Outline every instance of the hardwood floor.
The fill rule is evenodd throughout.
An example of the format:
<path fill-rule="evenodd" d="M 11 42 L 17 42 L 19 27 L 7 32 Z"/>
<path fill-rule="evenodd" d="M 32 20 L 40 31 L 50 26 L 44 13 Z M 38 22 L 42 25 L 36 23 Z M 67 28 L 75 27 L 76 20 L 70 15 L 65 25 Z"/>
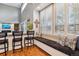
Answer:
<path fill-rule="evenodd" d="M 49 54 L 44 51 L 35 45 L 33 46 L 23 48 L 23 51 L 21 51 L 21 49 L 16 50 L 16 52 L 14 54 L 13 51 L 11 51 L 7 52 L 7 56 L 49 56 Z M 1 55 L 0 53 L 0 56 L 5 56 L 3 52 Z"/>

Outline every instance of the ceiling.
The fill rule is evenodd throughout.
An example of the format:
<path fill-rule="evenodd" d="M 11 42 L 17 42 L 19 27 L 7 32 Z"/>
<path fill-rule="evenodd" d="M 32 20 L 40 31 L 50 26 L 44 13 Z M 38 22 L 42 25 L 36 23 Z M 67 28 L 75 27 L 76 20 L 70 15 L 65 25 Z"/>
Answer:
<path fill-rule="evenodd" d="M 46 7 L 47 6 L 51 4 L 52 3 L 41 3 L 37 6 L 36 10 L 39 11 Z"/>
<path fill-rule="evenodd" d="M 23 3 L 2 3 L 2 4 L 14 7 L 20 8 L 22 4 Z"/>

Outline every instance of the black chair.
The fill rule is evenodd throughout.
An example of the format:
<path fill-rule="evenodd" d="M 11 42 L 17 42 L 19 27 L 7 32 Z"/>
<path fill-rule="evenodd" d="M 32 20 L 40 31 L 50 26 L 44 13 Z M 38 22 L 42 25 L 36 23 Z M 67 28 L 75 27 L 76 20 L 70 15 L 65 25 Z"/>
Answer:
<path fill-rule="evenodd" d="M 7 33 L 5 32 L 0 32 L 0 45 L 4 45 L 4 48 L 0 48 L 0 49 L 4 49 L 5 50 L 5 54 L 6 56 L 6 52 L 8 51 L 8 39 L 6 39 Z"/>
<path fill-rule="evenodd" d="M 33 44 L 34 46 L 34 31 L 27 31 L 27 37 L 24 38 L 24 46 L 26 46 L 26 44 L 28 44 L 29 47 L 29 44 Z M 27 41 L 27 43 L 25 42 Z"/>
<path fill-rule="evenodd" d="M 21 46 L 21 51 L 23 47 L 22 44 L 22 38 L 23 32 L 21 31 L 14 31 L 12 32 L 13 38 L 12 44 L 13 48 L 13 54 L 15 51 L 15 46 Z M 19 44 L 17 44 L 17 45 L 14 43 L 19 42 L 21 43 Z"/>

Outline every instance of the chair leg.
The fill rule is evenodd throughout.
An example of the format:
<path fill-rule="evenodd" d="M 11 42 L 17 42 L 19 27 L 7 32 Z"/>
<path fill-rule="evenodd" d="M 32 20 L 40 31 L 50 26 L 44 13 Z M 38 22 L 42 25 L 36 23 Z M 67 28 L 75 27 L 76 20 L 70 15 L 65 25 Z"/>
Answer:
<path fill-rule="evenodd" d="M 13 44 L 13 54 L 15 52 L 15 48 L 14 50 L 15 46 L 15 43 L 13 41 L 12 46 Z"/>
<path fill-rule="evenodd" d="M 7 41 L 7 52 L 9 48 L 8 49 L 9 45 Z"/>
<path fill-rule="evenodd" d="M 30 44 L 32 43 L 30 39 L 29 42 L 30 40 L 29 44 L 32 45 Z"/>
<path fill-rule="evenodd" d="M 33 40 L 33 47 L 34 45 L 34 38 Z"/>
<path fill-rule="evenodd" d="M 24 47 L 26 47 L 25 38 L 24 40 Z"/>
<path fill-rule="evenodd" d="M 21 50 L 23 50 L 22 41 L 21 42 Z"/>
<path fill-rule="evenodd" d="M 5 54 L 6 56 L 6 43 L 4 43 L 4 46 Z"/>
<path fill-rule="evenodd" d="M 28 45 L 27 45 L 29 48 L 29 41 L 28 39 L 27 42 Z"/>

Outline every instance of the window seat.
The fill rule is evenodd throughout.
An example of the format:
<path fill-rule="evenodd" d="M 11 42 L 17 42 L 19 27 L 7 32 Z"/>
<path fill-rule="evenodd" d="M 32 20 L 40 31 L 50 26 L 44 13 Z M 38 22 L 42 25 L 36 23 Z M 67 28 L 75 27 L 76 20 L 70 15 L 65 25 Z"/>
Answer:
<path fill-rule="evenodd" d="M 56 42 L 52 40 L 49 40 L 45 38 L 40 37 L 36 37 L 35 39 L 51 47 L 56 49 L 57 50 L 62 52 L 68 55 L 73 55 L 74 53 L 74 51 L 70 48 L 66 46 L 63 46 Z"/>

